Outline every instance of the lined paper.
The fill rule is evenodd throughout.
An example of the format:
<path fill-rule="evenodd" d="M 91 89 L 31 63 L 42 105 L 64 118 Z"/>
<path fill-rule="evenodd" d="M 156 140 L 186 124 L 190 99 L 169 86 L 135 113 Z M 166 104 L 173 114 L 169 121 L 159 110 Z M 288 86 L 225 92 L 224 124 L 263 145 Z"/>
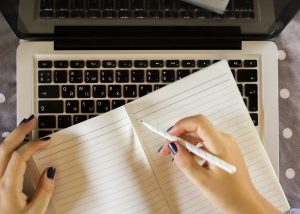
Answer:
<path fill-rule="evenodd" d="M 55 189 L 52 199 L 52 203 L 58 213 L 142 213 L 168 213 L 169 210 L 152 172 L 151 168 L 140 144 L 134 135 L 131 124 L 126 112 L 125 108 L 119 108 L 104 115 L 92 119 L 85 122 L 61 131 L 52 135 L 52 142 L 47 150 L 41 152 L 34 156 L 34 160 L 40 173 L 48 166 L 54 165 L 57 169 Z"/>
<path fill-rule="evenodd" d="M 235 137 L 241 149 L 249 169 L 252 180 L 259 192 L 265 196 L 273 205 L 283 211 L 287 211 L 289 207 L 286 199 L 264 150 L 261 142 L 237 88 L 229 67 L 226 61 L 222 61 L 212 66 L 202 70 L 174 84 L 166 86 L 158 92 L 155 92 L 126 106 L 126 108 L 145 151 L 152 167 L 169 205 L 172 205 L 172 211 L 180 213 L 223 213 L 212 202 L 208 201 L 171 161 L 171 157 L 165 158 L 161 158 L 157 152 L 164 139 L 148 130 L 142 125 L 140 121 L 145 121 L 151 124 L 155 124 L 159 129 L 167 129 L 180 119 L 186 117 L 201 114 L 206 115 L 218 129 L 231 134 Z"/>

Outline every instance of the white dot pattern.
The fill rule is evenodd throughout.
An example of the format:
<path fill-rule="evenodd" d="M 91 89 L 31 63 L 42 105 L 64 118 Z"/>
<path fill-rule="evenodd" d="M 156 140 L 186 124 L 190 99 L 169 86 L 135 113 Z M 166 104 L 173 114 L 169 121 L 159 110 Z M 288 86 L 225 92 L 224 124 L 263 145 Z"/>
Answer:
<path fill-rule="evenodd" d="M 292 137 L 293 133 L 291 129 L 289 128 L 285 128 L 283 131 L 283 137 L 287 139 L 290 139 Z"/>
<path fill-rule="evenodd" d="M 0 103 L 4 103 L 5 102 L 5 98 L 4 94 L 0 93 Z"/>
<path fill-rule="evenodd" d="M 3 132 L 2 135 L 3 138 L 5 138 L 11 133 L 7 132 Z"/>
<path fill-rule="evenodd" d="M 280 97 L 284 99 L 286 99 L 290 97 L 290 93 L 289 90 L 288 90 L 284 88 L 285 89 L 281 89 L 280 92 Z"/>
<path fill-rule="evenodd" d="M 295 170 L 291 168 L 288 168 L 285 173 L 286 177 L 289 179 L 293 179 L 295 176 Z"/>
<path fill-rule="evenodd" d="M 283 50 L 279 50 L 278 53 L 278 59 L 281 60 L 285 60 L 287 55 L 286 56 L 286 52 Z"/>

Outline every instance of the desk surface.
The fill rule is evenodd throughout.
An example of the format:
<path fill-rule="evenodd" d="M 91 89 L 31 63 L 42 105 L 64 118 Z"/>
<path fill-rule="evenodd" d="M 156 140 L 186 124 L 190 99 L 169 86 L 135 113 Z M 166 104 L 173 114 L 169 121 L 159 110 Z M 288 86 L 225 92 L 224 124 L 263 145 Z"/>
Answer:
<path fill-rule="evenodd" d="M 286 53 L 286 58 L 279 61 L 279 107 L 280 129 L 280 181 L 292 208 L 300 208 L 300 165 L 298 161 L 300 161 L 300 10 L 280 36 L 273 41 L 277 44 L 279 50 L 283 50 L 280 54 L 283 58 Z M 16 49 L 18 45 L 18 40 L 11 30 L 1 14 L 0 15 L 0 103 L 0 139 L 13 130 L 16 125 L 16 70 L 15 59 Z"/>

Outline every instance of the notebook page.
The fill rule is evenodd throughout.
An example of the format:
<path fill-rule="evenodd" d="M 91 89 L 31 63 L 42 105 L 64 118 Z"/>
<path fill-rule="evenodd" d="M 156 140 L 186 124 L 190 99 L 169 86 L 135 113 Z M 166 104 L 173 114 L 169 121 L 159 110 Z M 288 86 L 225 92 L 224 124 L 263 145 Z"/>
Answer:
<path fill-rule="evenodd" d="M 273 204 L 282 211 L 288 210 L 289 206 L 265 152 L 261 142 L 237 88 L 229 67 L 226 61 L 222 61 L 198 72 L 160 90 L 135 101 L 126 106 L 128 112 L 153 169 L 161 187 L 168 200 L 168 204 L 181 213 L 222 213 L 216 206 L 206 199 L 171 161 L 171 157 L 166 158 L 160 157 L 157 151 L 160 147 L 164 139 L 145 128 L 140 122 L 142 120 L 156 126 L 160 129 L 166 129 L 170 127 L 177 121 L 182 118 L 199 114 L 203 114 L 207 116 L 219 130 L 230 133 L 235 137 L 242 151 L 243 155 L 246 160 L 253 182 L 259 191 Z"/>
<path fill-rule="evenodd" d="M 121 107 L 106 114 L 94 118 L 56 133 L 51 136 L 52 141 L 48 149 L 39 153 L 33 157 L 39 171 L 41 172 L 48 166 L 54 165 L 57 169 L 55 189 L 52 199 L 52 203 L 55 207 L 58 213 L 110 213 L 168 213 L 168 207 L 161 193 L 156 180 L 154 178 L 149 164 L 141 146 L 134 134 L 128 117 L 125 108 Z"/>

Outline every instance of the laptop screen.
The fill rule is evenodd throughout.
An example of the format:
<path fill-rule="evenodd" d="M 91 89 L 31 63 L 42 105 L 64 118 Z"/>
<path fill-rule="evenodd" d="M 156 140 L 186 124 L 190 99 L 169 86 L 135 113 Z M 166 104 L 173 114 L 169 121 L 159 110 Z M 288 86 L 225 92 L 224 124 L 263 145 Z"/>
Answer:
<path fill-rule="evenodd" d="M 183 31 L 188 28 L 204 32 L 208 29 L 210 33 L 214 32 L 220 36 L 223 33 L 229 37 L 241 39 L 263 39 L 272 37 L 279 34 L 298 10 L 300 6 L 300 0 L 233 0 L 214 0 L 210 1 L 202 0 L 8 0 L 0 2 L 0 7 L 3 14 L 19 38 L 32 39 L 39 40 L 54 39 L 58 37 L 75 37 L 82 33 L 80 29 L 89 29 L 87 33 L 83 35 L 87 37 L 92 36 L 110 35 L 108 31 L 113 31 L 115 37 L 121 36 L 129 32 L 134 33 L 136 29 L 142 32 L 146 32 L 148 28 L 157 36 L 171 32 L 169 37 L 188 37 L 193 31 Z M 217 2 L 224 2 L 223 10 L 218 7 Z M 215 5 L 206 6 L 204 2 L 210 2 Z M 197 36 L 208 36 L 204 33 Z M 77 30 L 72 31 L 73 28 Z"/>

